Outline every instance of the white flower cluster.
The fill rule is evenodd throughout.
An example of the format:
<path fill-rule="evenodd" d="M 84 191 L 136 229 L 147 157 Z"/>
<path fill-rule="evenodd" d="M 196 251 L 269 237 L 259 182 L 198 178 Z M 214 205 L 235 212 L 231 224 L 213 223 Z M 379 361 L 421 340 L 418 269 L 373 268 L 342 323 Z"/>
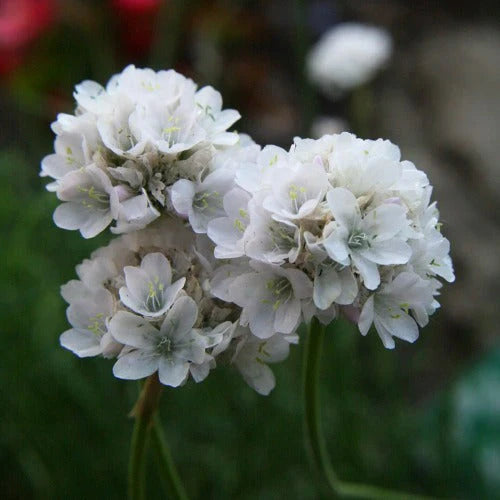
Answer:
<path fill-rule="evenodd" d="M 64 201 L 54 212 L 54 221 L 61 228 L 74 230 L 78 229 L 85 238 L 94 237 L 116 220 L 113 232 L 122 233 L 143 228 L 170 208 L 165 189 L 179 178 L 197 179 L 205 164 L 218 148 L 234 145 L 238 140 L 238 135 L 227 131 L 241 116 L 234 110 L 222 110 L 221 94 L 209 86 L 198 90 L 194 82 L 173 70 L 156 72 L 128 66 L 123 72 L 112 77 L 105 88 L 93 81 L 85 81 L 77 86 L 74 94 L 77 104 L 75 115 L 60 114 L 52 126 L 56 136 L 55 153 L 43 158 L 41 175 L 51 177 L 55 180 L 46 187 Z"/>
<path fill-rule="evenodd" d="M 197 164 L 197 175 L 184 175 L 181 159 L 172 160 L 162 171 L 163 186 L 158 194 L 169 200 L 168 212 L 145 228 L 120 236 L 76 268 L 80 279 L 68 282 L 61 291 L 69 305 L 67 315 L 73 328 L 61 335 L 61 344 L 81 356 L 118 357 L 113 369 L 118 378 L 139 379 L 157 372 L 162 383 L 177 387 L 190 379 L 201 382 L 217 364 L 233 363 L 252 387 L 262 394 L 268 394 L 274 386 L 274 376 L 267 364 L 287 358 L 290 343 L 298 343 L 297 328 L 303 322 L 308 322 L 315 316 L 326 325 L 341 313 L 356 323 L 365 336 L 373 323 L 385 347 L 394 348 L 394 337 L 413 342 L 439 304 L 436 300 L 441 283 L 438 278 L 454 281 L 448 241 L 441 234 L 437 208 L 430 200 L 432 189 L 425 174 L 408 161 L 401 161 L 399 149 L 387 140 L 362 140 L 347 132 L 314 140 L 297 138 L 288 151 L 275 146 L 260 147 L 246 136 L 240 136 L 238 142 L 216 150 L 213 144 L 202 147 L 212 151 Z M 111 194 L 116 187 L 105 169 L 133 167 L 106 167 L 94 165 L 72 170 L 54 184 L 61 191 L 66 176 L 90 171 L 108 180 Z M 71 201 L 73 213 L 87 208 L 84 202 Z M 151 189 L 143 185 L 143 195 L 150 197 Z M 178 174 L 169 178 L 167 168 L 173 168 Z"/>
<path fill-rule="evenodd" d="M 392 41 L 389 33 L 380 28 L 354 23 L 343 23 L 326 32 L 316 45 L 312 49 L 308 56 L 307 62 L 309 77 L 315 83 L 329 96 L 336 97 L 343 92 L 359 86 L 369 81 L 388 60 L 392 52 Z"/>
<path fill-rule="evenodd" d="M 213 274 L 212 264 L 203 256 L 211 246 L 205 236 L 196 236 L 178 220 L 166 217 L 145 229 L 121 236 L 106 247 L 99 249 L 77 267 L 78 280 L 72 280 L 61 288 L 63 298 L 68 302 L 67 316 L 72 328 L 61 335 L 60 344 L 81 357 L 101 355 L 108 358 L 118 357 L 113 368 L 114 376 L 124 379 L 140 379 L 157 372 L 161 383 L 174 387 L 181 385 L 190 377 L 197 382 L 201 382 L 218 363 L 233 363 L 249 384 L 262 394 L 268 394 L 274 386 L 274 376 L 267 364 L 287 358 L 290 342 L 297 342 L 297 336 L 275 335 L 272 340 L 263 341 L 239 324 L 240 311 L 237 306 L 219 301 L 210 292 L 209 280 Z"/>

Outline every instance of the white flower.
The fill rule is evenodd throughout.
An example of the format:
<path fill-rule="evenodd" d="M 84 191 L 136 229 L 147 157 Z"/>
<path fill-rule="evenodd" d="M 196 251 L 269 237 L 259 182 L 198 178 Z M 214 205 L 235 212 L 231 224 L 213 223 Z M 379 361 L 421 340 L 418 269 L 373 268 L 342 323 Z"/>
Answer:
<path fill-rule="evenodd" d="M 225 215 L 223 204 L 223 198 L 233 185 L 234 173 L 226 169 L 219 169 L 207 175 L 203 181 L 197 183 L 184 179 L 178 181 L 171 187 L 171 197 L 172 203 L 176 211 L 180 214 L 188 217 L 192 228 L 197 233 L 206 233 L 208 224 L 211 220 Z"/>
<path fill-rule="evenodd" d="M 268 339 L 264 340 L 248 333 L 241 338 L 238 344 L 235 355 L 232 361 L 238 369 L 247 383 L 251 387 L 260 394 L 267 395 L 271 392 L 275 385 L 275 378 L 273 372 L 267 365 L 269 363 L 274 363 L 282 361 L 288 357 L 290 343 L 298 343 L 298 337 L 277 334 Z"/>
<path fill-rule="evenodd" d="M 262 208 L 262 196 L 255 196 L 249 204 L 250 222 L 245 235 L 245 252 L 250 258 L 273 264 L 282 264 L 287 260 L 292 263 L 297 259 L 302 245 L 302 240 L 300 231 L 297 225 L 292 222 L 286 220 L 278 221 L 272 218 L 272 213 Z"/>
<path fill-rule="evenodd" d="M 348 125 L 346 121 L 341 118 L 328 116 L 317 116 L 311 126 L 311 134 L 314 139 L 319 139 L 325 135 L 329 135 L 338 134 L 349 129 Z"/>
<path fill-rule="evenodd" d="M 54 221 L 60 228 L 73 230 L 78 229 L 84 238 L 92 238 L 104 230 L 118 214 L 119 197 L 106 174 L 96 166 L 92 165 L 69 173 L 61 180 L 57 190 L 58 198 L 65 202 L 57 207 L 54 213 Z"/>
<path fill-rule="evenodd" d="M 63 347 L 70 350 L 78 356 L 83 357 L 97 356 L 98 354 L 112 355 L 117 353 L 116 344 L 111 339 L 107 329 L 107 320 L 113 313 L 113 299 L 111 294 L 103 288 L 99 288 L 95 290 L 85 290 L 84 284 L 79 290 L 86 292 L 77 297 L 73 296 L 70 305 L 67 310 L 67 318 L 73 328 L 63 333 L 60 337 L 60 342 Z M 66 298 L 71 298 L 67 294 Z"/>
<path fill-rule="evenodd" d="M 385 347 L 391 349 L 395 346 L 393 336 L 413 343 L 419 336 L 417 323 L 421 326 L 425 326 L 428 321 L 428 314 L 433 312 L 438 305 L 433 297 L 437 290 L 438 282 L 434 280 L 424 280 L 414 273 L 408 272 L 402 272 L 390 282 L 382 285 L 381 289 L 369 297 L 362 309 L 358 322 L 359 331 L 365 336 L 373 322 Z M 410 310 L 416 319 L 409 315 Z"/>
<path fill-rule="evenodd" d="M 336 188 L 327 193 L 328 205 L 335 219 L 327 228 L 332 232 L 324 239 L 323 244 L 330 257 L 335 261 L 344 265 L 348 265 L 352 262 L 362 277 L 366 288 L 373 290 L 379 286 L 380 276 L 377 264 L 386 265 L 402 264 L 407 263 L 411 255 L 411 249 L 403 239 L 399 238 L 398 234 L 408 225 L 405 212 L 401 206 L 391 203 L 384 204 L 372 209 L 362 216 L 357 200 L 349 190 L 342 188 Z"/>
<path fill-rule="evenodd" d="M 312 297 L 312 284 L 307 276 L 301 271 L 297 269 L 266 265 L 254 262 L 253 267 L 257 271 L 243 274 L 235 278 L 229 288 L 229 292 L 233 302 L 243 308 L 242 317 L 242 324 L 248 323 L 252 333 L 259 338 L 268 338 L 277 333 L 289 334 L 294 332 L 301 320 L 301 300 Z"/>
<path fill-rule="evenodd" d="M 328 95 L 335 97 L 342 92 L 359 86 L 369 81 L 388 60 L 392 51 L 392 41 L 388 32 L 380 28 L 354 23 L 344 23 L 333 28 L 324 34 L 308 55 L 307 65 L 310 79 L 315 83 Z"/>
<path fill-rule="evenodd" d="M 389 141 L 380 139 L 376 140 L 363 140 L 350 133 L 345 132 L 333 137 L 332 151 L 328 157 L 327 167 L 331 184 L 335 187 L 341 187 L 349 189 L 356 197 L 364 197 L 368 200 L 374 196 L 384 197 L 398 183 L 402 174 L 403 166 L 400 162 L 400 149 Z"/>
<path fill-rule="evenodd" d="M 329 186 L 326 174 L 321 160 L 318 156 L 311 164 L 298 164 L 290 167 L 276 168 L 273 172 L 271 178 L 271 192 L 263 201 L 264 208 L 272 213 L 275 220 L 294 220 L 311 216 L 324 196 L 326 191 Z"/>
<path fill-rule="evenodd" d="M 122 287 L 119 292 L 121 300 L 125 306 L 137 313 L 149 317 L 157 317 L 163 315 L 172 305 L 185 283 L 185 278 L 182 278 L 172 283 L 172 272 L 170 264 L 166 257 L 160 253 L 150 253 L 143 258 L 140 267 L 126 266 L 124 270 L 126 286 Z"/>
<path fill-rule="evenodd" d="M 223 201 L 223 205 L 226 216 L 213 219 L 208 223 L 207 230 L 207 235 L 216 245 L 214 252 L 215 257 L 219 259 L 235 258 L 244 255 L 244 236 L 245 230 L 249 222 L 248 207 L 250 196 L 247 192 L 239 188 L 233 188 L 225 194 Z"/>
<path fill-rule="evenodd" d="M 412 248 L 412 256 L 408 264 L 413 270 L 423 278 L 427 278 L 430 276 L 438 276 L 449 282 L 453 282 L 455 278 L 451 259 L 449 255 L 450 247 L 449 241 L 441 234 L 438 219 L 439 214 L 436 207 L 435 202 L 425 210 L 420 218 L 419 222 L 422 228 L 423 233 L 421 238 L 411 240 L 410 244 Z"/>
<path fill-rule="evenodd" d="M 51 176 L 56 182 L 51 183 L 46 186 L 49 191 L 55 191 L 58 185 L 58 181 L 68 173 L 79 169 L 92 163 L 92 158 L 94 153 L 98 148 L 101 143 L 94 117 L 88 113 L 83 115 L 75 116 L 64 114 L 59 114 L 57 121 L 52 124 L 52 128 L 57 135 L 54 144 L 55 154 L 48 155 L 42 160 L 40 176 Z"/>
<path fill-rule="evenodd" d="M 248 192 L 253 193 L 271 186 L 271 178 L 274 171 L 279 168 L 288 166 L 289 154 L 284 150 L 276 146 L 268 145 L 263 148 L 260 152 L 254 150 L 250 150 L 248 156 L 237 165 L 236 174 L 236 183 Z"/>
<path fill-rule="evenodd" d="M 126 199 L 120 203 L 117 218 L 117 222 L 115 226 L 111 228 L 111 231 L 116 234 L 135 231 L 145 227 L 159 217 L 160 217 L 160 213 L 152 204 L 145 190 L 142 188 L 140 194 Z"/>
<path fill-rule="evenodd" d="M 116 340 L 129 348 L 124 350 L 113 367 L 113 373 L 118 378 L 135 380 L 150 376 L 157 371 L 161 383 L 174 387 L 181 385 L 187 378 L 191 362 L 202 363 L 205 355 L 205 339 L 192 328 L 197 319 L 198 311 L 196 304 L 190 297 L 180 297 L 168 312 L 159 330 L 142 317 L 123 311 L 118 312 L 112 319 L 109 326 L 111 333 Z"/>

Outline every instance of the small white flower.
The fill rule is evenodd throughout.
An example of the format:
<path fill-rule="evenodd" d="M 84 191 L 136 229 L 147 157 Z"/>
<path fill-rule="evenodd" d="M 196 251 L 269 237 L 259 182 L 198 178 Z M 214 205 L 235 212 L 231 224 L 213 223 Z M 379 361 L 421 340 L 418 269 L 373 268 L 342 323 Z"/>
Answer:
<path fill-rule="evenodd" d="M 122 287 L 119 292 L 121 300 L 125 306 L 137 313 L 149 317 L 157 317 L 163 315 L 172 305 L 185 283 L 185 278 L 182 278 L 172 283 L 172 272 L 170 264 L 166 257 L 160 253 L 150 253 L 143 258 L 140 267 L 126 266 L 124 270 L 126 286 Z"/>
<path fill-rule="evenodd" d="M 58 198 L 65 202 L 57 207 L 54 213 L 54 221 L 58 227 L 72 230 L 79 229 L 84 238 L 92 238 L 104 230 L 118 214 L 119 197 L 106 174 L 98 167 L 92 165 L 69 173 L 61 180 L 57 190 Z"/>
<path fill-rule="evenodd" d="M 335 219 L 327 228 L 332 232 L 324 239 L 323 244 L 330 257 L 335 261 L 343 265 L 348 265 L 352 262 L 362 277 L 366 288 L 373 290 L 379 286 L 380 276 L 377 264 L 386 265 L 402 264 L 407 263 L 411 255 L 411 249 L 403 239 L 399 238 L 398 234 L 408 225 L 404 209 L 399 205 L 390 203 L 382 205 L 372 209 L 362 216 L 357 200 L 349 190 L 342 188 L 336 188 L 327 193 L 328 205 Z"/>
<path fill-rule="evenodd" d="M 409 342 L 414 342 L 419 336 L 417 323 L 421 326 L 426 326 L 428 319 L 428 314 L 433 312 L 437 306 L 433 296 L 437 290 L 438 282 L 426 280 L 411 272 L 402 272 L 389 283 L 382 285 L 381 289 L 369 297 L 362 309 L 358 322 L 359 331 L 365 336 L 373 322 L 385 347 L 391 349 L 395 346 L 393 336 Z M 415 319 L 408 313 L 412 311 Z"/>
<path fill-rule="evenodd" d="M 289 158 L 289 154 L 284 150 L 276 146 L 268 145 L 263 148 L 260 152 L 250 149 L 248 157 L 241 161 L 236 166 L 236 183 L 242 188 L 251 194 L 271 186 L 273 173 L 276 169 L 288 166 Z"/>
<path fill-rule="evenodd" d="M 259 338 L 269 338 L 277 332 L 287 334 L 293 333 L 301 319 L 301 299 L 312 298 L 312 284 L 307 276 L 302 271 L 292 268 L 285 268 L 253 262 L 252 264 L 256 271 L 237 276 L 228 289 L 233 302 L 243 308 L 242 317 L 243 325 L 248 322 L 251 332 Z"/>
<path fill-rule="evenodd" d="M 264 199 L 263 204 L 264 208 L 272 213 L 275 220 L 296 220 L 311 216 L 324 196 L 329 185 L 325 171 L 321 160 L 318 156 L 312 163 L 304 165 L 299 164 L 292 167 L 277 168 L 273 172 L 271 179 L 271 193 Z"/>
<path fill-rule="evenodd" d="M 345 131 L 349 129 L 347 122 L 341 118 L 328 116 L 319 116 L 315 118 L 315 119 L 311 127 L 311 134 L 314 139 L 319 139 L 325 135 L 329 135 L 338 134 Z"/>
<path fill-rule="evenodd" d="M 102 287 L 93 291 L 88 290 L 78 298 L 74 297 L 67 310 L 67 318 L 73 328 L 63 333 L 60 337 L 60 342 L 62 346 L 71 351 L 80 357 L 87 357 L 96 356 L 100 354 L 111 355 L 117 354 L 120 346 L 113 342 L 109 335 L 107 327 L 107 321 L 113 313 L 113 299 L 110 293 Z M 84 287 L 80 287 L 81 292 Z"/>
<path fill-rule="evenodd" d="M 223 204 L 223 198 L 233 185 L 234 173 L 226 169 L 219 169 L 207 175 L 203 181 L 197 183 L 184 179 L 178 181 L 171 187 L 171 197 L 172 203 L 176 211 L 180 214 L 188 217 L 191 226 L 196 233 L 206 233 L 208 224 L 213 219 L 225 216 Z"/>
<path fill-rule="evenodd" d="M 205 354 L 205 339 L 192 329 L 198 314 L 196 303 L 189 297 L 180 297 L 168 312 L 159 330 L 142 317 L 123 311 L 118 312 L 112 319 L 109 326 L 111 333 L 116 340 L 128 347 L 122 353 L 113 367 L 113 373 L 118 378 L 135 380 L 150 376 L 157 371 L 162 384 L 176 387 L 182 384 L 188 376 L 191 362 L 199 364 L 203 362 Z"/>
<path fill-rule="evenodd" d="M 273 264 L 282 264 L 287 260 L 292 263 L 297 259 L 302 245 L 302 240 L 299 228 L 292 222 L 286 220 L 278 221 L 272 218 L 272 214 L 262 207 L 262 197 L 256 196 L 249 204 L 250 222 L 245 235 L 245 251 L 248 256 L 253 259 Z"/>
<path fill-rule="evenodd" d="M 225 194 L 223 201 L 223 205 L 226 216 L 213 219 L 208 223 L 207 230 L 207 235 L 216 245 L 214 252 L 215 257 L 219 259 L 236 258 L 244 255 L 244 233 L 249 222 L 248 203 L 250 199 L 250 195 L 242 189 L 238 188 L 233 188 Z"/>
<path fill-rule="evenodd" d="M 310 79 L 315 83 L 328 95 L 335 97 L 342 92 L 362 85 L 371 79 L 376 73 L 388 60 L 392 51 L 392 41 L 388 32 L 380 28 L 354 23 L 343 23 L 326 32 L 317 44 L 312 49 L 307 60 Z"/>
<path fill-rule="evenodd" d="M 268 339 L 264 340 L 248 333 L 241 338 L 238 344 L 235 355 L 232 361 L 238 369 L 249 386 L 262 395 L 267 395 L 271 392 L 275 385 L 275 378 L 273 373 L 267 364 L 274 363 L 282 361 L 288 357 L 290 343 L 296 343 L 297 339 L 291 336 L 277 334 Z"/>

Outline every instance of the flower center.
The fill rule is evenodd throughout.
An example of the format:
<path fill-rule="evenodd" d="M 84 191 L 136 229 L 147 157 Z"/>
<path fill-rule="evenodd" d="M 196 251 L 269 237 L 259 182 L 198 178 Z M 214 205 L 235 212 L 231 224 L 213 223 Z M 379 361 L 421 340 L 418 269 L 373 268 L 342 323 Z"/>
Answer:
<path fill-rule="evenodd" d="M 350 236 L 347 243 L 350 249 L 359 249 L 368 246 L 368 237 L 365 232 L 358 231 L 354 231 Z"/>
<path fill-rule="evenodd" d="M 154 312 L 160 309 L 162 305 L 163 292 L 165 288 L 164 284 L 160 280 L 158 276 L 155 276 L 152 281 L 149 281 L 148 286 L 148 294 L 146 300 L 146 308 L 150 311 Z"/>
<path fill-rule="evenodd" d="M 272 305 L 275 311 L 285 302 L 292 296 L 293 290 L 290 281 L 285 278 L 277 278 L 267 281 L 266 288 L 271 292 L 274 301 Z"/>
<path fill-rule="evenodd" d="M 165 337 L 161 337 L 156 347 L 157 352 L 160 354 L 165 355 L 170 354 L 173 350 L 173 344 L 171 340 L 169 338 Z"/>

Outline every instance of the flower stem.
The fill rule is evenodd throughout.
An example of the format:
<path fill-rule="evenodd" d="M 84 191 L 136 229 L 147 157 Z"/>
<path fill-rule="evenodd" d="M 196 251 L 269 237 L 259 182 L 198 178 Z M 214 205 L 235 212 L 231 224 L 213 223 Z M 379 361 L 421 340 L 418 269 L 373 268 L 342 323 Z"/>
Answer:
<path fill-rule="evenodd" d="M 153 443 L 156 449 L 157 454 L 160 460 L 160 469 L 162 474 L 162 478 L 166 482 L 171 494 L 170 498 L 178 500 L 188 500 L 188 497 L 181 480 L 172 457 L 168 444 L 166 440 L 161 422 L 157 413 L 154 418 L 152 432 Z"/>
<path fill-rule="evenodd" d="M 130 449 L 128 477 L 128 492 L 130 500 L 142 500 L 144 497 L 144 482 L 145 464 L 146 446 L 150 425 L 154 414 L 157 408 L 161 393 L 161 386 L 156 373 L 148 378 L 143 386 L 138 399 L 130 414 L 135 420 Z"/>
<path fill-rule="evenodd" d="M 319 377 L 321 356 L 325 331 L 325 327 L 314 317 L 311 321 L 305 344 L 303 374 L 304 421 L 306 445 L 310 454 L 315 469 L 324 476 L 330 492 L 335 497 L 339 497 L 378 500 L 422 500 L 430 498 L 396 491 L 387 490 L 369 485 L 345 482 L 340 480 L 335 473 L 326 446 L 321 424 L 320 411 Z"/>

